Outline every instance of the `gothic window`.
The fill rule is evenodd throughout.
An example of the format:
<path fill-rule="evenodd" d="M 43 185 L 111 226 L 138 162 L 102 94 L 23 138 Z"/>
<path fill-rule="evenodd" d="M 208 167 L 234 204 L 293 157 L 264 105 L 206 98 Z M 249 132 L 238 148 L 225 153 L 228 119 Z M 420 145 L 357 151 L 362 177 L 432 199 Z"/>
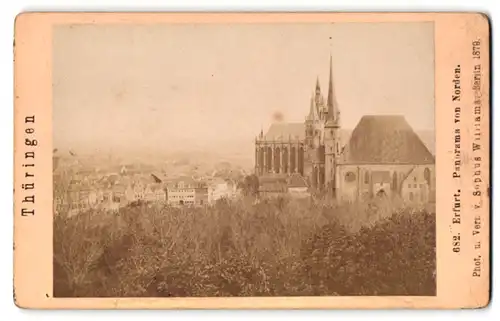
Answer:
<path fill-rule="evenodd" d="M 411 191 L 409 194 L 409 200 L 412 201 L 413 201 L 413 194 Z"/>
<path fill-rule="evenodd" d="M 301 146 L 299 149 L 298 161 L 297 164 L 298 173 L 302 175 L 303 175 L 304 165 L 304 150 Z"/>
<path fill-rule="evenodd" d="M 364 177 L 364 183 L 367 184 L 369 183 L 369 173 L 370 172 L 366 171 Z"/>
<path fill-rule="evenodd" d="M 266 161 L 266 168 L 268 172 L 272 172 L 272 168 L 273 166 L 272 162 L 273 158 L 272 149 L 271 147 L 267 147 L 266 156 L 267 160 Z"/>
<path fill-rule="evenodd" d="M 274 157 L 274 170 L 277 174 L 278 173 L 280 172 L 281 156 L 280 149 L 278 146 L 275 150 Z"/>
<path fill-rule="evenodd" d="M 260 173 L 261 175 L 263 172 L 263 170 L 265 166 L 264 159 L 264 148 L 260 148 L 259 151 L 259 160 L 258 164 Z"/>
<path fill-rule="evenodd" d="M 288 149 L 285 147 L 283 151 L 283 171 L 284 173 L 288 173 L 288 160 L 289 156 L 288 153 Z"/>
<path fill-rule="evenodd" d="M 296 171 L 296 161 L 297 163 L 296 154 L 296 148 L 292 146 L 290 150 L 290 172 L 292 172 L 292 173 Z"/>
<path fill-rule="evenodd" d="M 347 172 L 345 175 L 345 181 L 347 182 L 351 182 L 355 181 L 356 177 L 355 173 L 351 172 Z"/>

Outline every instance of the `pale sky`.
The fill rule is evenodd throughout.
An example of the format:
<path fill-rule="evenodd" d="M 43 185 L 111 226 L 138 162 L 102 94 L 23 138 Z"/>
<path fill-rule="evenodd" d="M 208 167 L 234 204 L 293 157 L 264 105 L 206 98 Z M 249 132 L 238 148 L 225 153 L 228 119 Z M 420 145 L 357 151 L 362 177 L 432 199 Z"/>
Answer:
<path fill-rule="evenodd" d="M 129 148 L 140 146 L 168 149 L 196 143 L 209 148 L 228 141 L 252 141 L 262 127 L 266 130 L 275 112 L 281 112 L 287 122 L 302 122 L 309 111 L 310 98 L 318 75 L 325 98 L 328 85 L 329 55 L 332 55 L 334 84 L 344 128 L 353 129 L 364 114 L 403 114 L 415 130 L 434 130 L 434 31 L 432 23 L 343 23 L 339 24 L 297 24 L 101 25 L 60 26 L 54 29 L 53 91 L 54 111 L 54 147 Z"/>

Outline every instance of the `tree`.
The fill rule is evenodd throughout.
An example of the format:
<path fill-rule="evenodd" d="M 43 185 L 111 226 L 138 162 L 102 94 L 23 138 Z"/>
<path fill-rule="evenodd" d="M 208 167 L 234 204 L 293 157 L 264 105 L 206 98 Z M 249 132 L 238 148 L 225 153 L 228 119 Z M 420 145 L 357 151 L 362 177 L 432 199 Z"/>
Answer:
<path fill-rule="evenodd" d="M 239 185 L 239 188 L 241 188 L 245 196 L 258 196 L 259 192 L 259 181 L 258 177 L 254 174 L 252 175 L 247 175 Z"/>

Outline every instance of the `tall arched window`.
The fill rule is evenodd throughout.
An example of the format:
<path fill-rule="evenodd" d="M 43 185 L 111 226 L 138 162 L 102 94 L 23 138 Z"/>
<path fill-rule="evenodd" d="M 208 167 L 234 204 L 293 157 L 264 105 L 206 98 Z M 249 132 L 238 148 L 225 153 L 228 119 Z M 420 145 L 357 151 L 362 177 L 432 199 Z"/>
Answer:
<path fill-rule="evenodd" d="M 303 175 L 304 163 L 304 151 L 303 147 L 300 147 L 299 149 L 298 162 L 297 170 L 299 174 Z"/>
<path fill-rule="evenodd" d="M 267 147 L 266 154 L 266 159 L 267 157 L 266 164 L 266 168 L 268 172 L 272 172 L 273 164 L 272 165 L 273 155 L 272 149 L 271 147 Z"/>
<path fill-rule="evenodd" d="M 288 160 L 289 156 L 288 153 L 288 149 L 285 147 L 284 146 L 283 153 L 283 171 L 284 173 L 288 173 Z"/>
<path fill-rule="evenodd" d="M 365 171 L 364 179 L 364 183 L 367 184 L 369 183 L 369 172 L 367 171 Z"/>
<path fill-rule="evenodd" d="M 259 160 L 258 164 L 259 168 L 259 174 L 263 174 L 264 172 L 265 165 L 264 154 L 264 148 L 260 148 L 259 151 Z"/>
<path fill-rule="evenodd" d="M 281 157 L 281 152 L 279 147 L 278 146 L 275 150 L 274 157 L 274 169 L 275 173 L 280 173 Z"/>

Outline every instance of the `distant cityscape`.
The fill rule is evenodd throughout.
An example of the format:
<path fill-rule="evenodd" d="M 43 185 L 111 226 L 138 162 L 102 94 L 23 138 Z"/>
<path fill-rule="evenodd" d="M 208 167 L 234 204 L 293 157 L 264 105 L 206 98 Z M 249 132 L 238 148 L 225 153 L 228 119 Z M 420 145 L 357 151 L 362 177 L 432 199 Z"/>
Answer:
<path fill-rule="evenodd" d="M 91 209 L 110 210 L 114 211 L 134 203 L 153 203 L 174 205 L 199 206 L 211 204 L 222 198 L 235 198 L 240 192 L 237 184 L 246 176 L 250 174 L 251 165 L 235 165 L 235 161 L 230 162 L 221 160 L 208 163 L 206 157 L 204 162 L 193 161 L 180 155 L 170 161 L 155 161 L 125 160 L 112 156 L 80 155 L 76 152 L 55 150 L 53 159 L 54 165 L 54 208 L 56 213 L 64 211 L 70 215 Z"/>
<path fill-rule="evenodd" d="M 231 156 L 199 152 L 162 154 L 158 153 L 138 158 L 131 153 L 118 156 L 106 155 L 89 151 L 55 150 L 53 158 L 54 168 L 53 176 L 54 184 L 54 207 L 55 213 L 65 212 L 71 215 L 91 209 L 96 209 L 116 211 L 123 207 L 138 203 L 162 204 L 172 206 L 201 206 L 214 204 L 221 199 L 236 199 L 242 196 L 242 185 L 246 177 L 255 173 L 255 165 L 251 149 L 253 141 L 246 146 L 240 143 L 241 151 L 231 151 Z M 259 177 L 259 191 L 262 196 L 267 196 L 288 194 L 297 197 L 310 197 L 310 189 L 306 180 L 301 175 L 291 175 L 287 178 L 275 177 Z M 434 154 L 433 132 L 417 132 L 430 151 Z M 344 134 L 347 138 L 351 133 L 344 129 Z"/>

